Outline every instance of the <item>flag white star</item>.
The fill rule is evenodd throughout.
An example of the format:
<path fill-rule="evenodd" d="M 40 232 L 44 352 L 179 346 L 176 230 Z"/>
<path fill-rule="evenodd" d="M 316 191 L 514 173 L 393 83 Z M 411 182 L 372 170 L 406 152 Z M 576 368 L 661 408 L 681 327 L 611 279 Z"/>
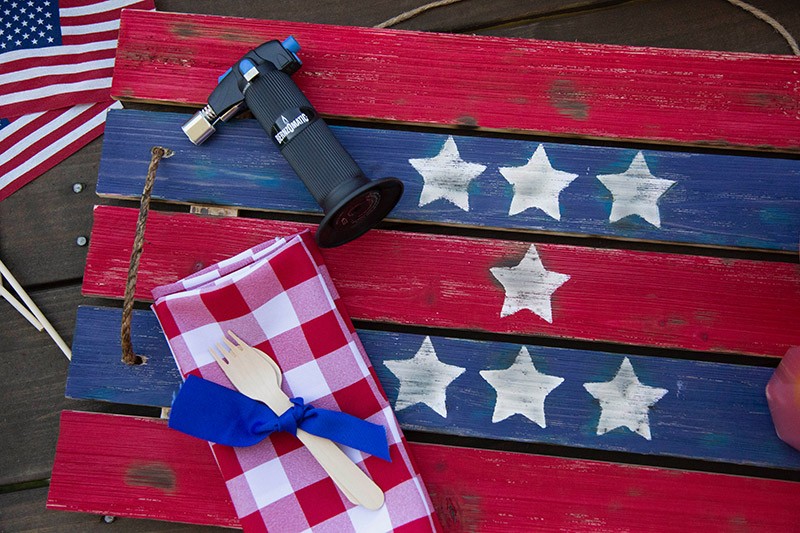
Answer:
<path fill-rule="evenodd" d="M 409 162 L 423 178 L 424 182 L 419 202 L 419 208 L 438 199 L 446 199 L 465 211 L 469 211 L 469 196 L 468 189 L 470 182 L 487 169 L 485 165 L 465 162 L 461 157 L 453 137 L 449 135 L 439 154 L 431 158 L 409 159 Z"/>
<path fill-rule="evenodd" d="M 651 441 L 651 434 L 649 420 L 649 408 L 670 391 L 666 389 L 648 386 L 641 383 L 635 373 L 629 360 L 626 356 L 615 376 L 610 382 L 594 383 L 585 383 L 584 388 L 600 402 L 601 412 L 597 429 L 597 435 L 602 435 L 618 427 L 625 427 Z"/>
<path fill-rule="evenodd" d="M 410 359 L 384 361 L 384 364 L 400 382 L 400 386 L 395 406 L 396 411 L 421 403 L 428 406 L 443 418 L 447 418 L 446 397 L 446 390 L 450 383 L 463 373 L 467 369 L 460 367 L 446 364 L 440 361 L 437 356 L 430 338 L 426 337 L 414 357 Z"/>
<path fill-rule="evenodd" d="M 652 225 L 661 228 L 661 223 L 658 202 L 662 196 L 676 181 L 655 177 L 650 171 L 645 160 L 643 153 L 639 151 L 626 172 L 619 174 L 598 175 L 597 177 L 612 194 L 613 200 L 609 221 L 613 223 L 631 215 L 638 215 Z"/>
<path fill-rule="evenodd" d="M 518 167 L 500 167 L 499 172 L 512 185 L 514 193 L 509 212 L 510 217 L 531 208 L 538 208 L 554 219 L 560 220 L 561 216 L 559 202 L 559 195 L 578 175 L 554 169 L 546 153 L 544 146 L 540 144 L 526 164 Z"/>
<path fill-rule="evenodd" d="M 497 397 L 492 419 L 493 424 L 517 414 L 521 414 L 538 425 L 542 428 L 546 427 L 544 404 L 547 395 L 563 382 L 564 378 L 541 373 L 536 368 L 527 349 L 523 345 L 514 362 L 509 368 L 502 370 L 488 370 L 480 371 L 480 375 L 496 390 Z"/>
<path fill-rule="evenodd" d="M 505 296 L 503 307 L 499 316 L 505 317 L 524 309 L 528 309 L 551 324 L 553 320 L 551 304 L 552 294 L 562 285 L 570 279 L 570 275 L 546 270 L 539 256 L 535 245 L 531 245 L 523 259 L 515 267 L 494 267 L 490 269 L 493 276 L 503 285 Z"/>

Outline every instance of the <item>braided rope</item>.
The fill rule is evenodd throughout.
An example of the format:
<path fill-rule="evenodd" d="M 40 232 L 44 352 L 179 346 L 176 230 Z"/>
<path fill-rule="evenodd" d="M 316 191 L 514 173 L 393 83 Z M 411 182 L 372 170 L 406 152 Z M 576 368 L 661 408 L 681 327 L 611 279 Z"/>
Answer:
<path fill-rule="evenodd" d="M 157 169 L 162 158 L 168 158 L 174 155 L 174 151 L 158 146 L 151 148 L 152 157 L 148 169 L 140 204 L 140 208 L 131 256 L 125 290 L 122 319 L 121 332 L 122 361 L 130 366 L 144 363 L 143 357 L 135 354 L 131 340 L 131 322 L 135 290 L 140 259 L 143 249 L 145 228 L 150 206 L 150 199 Z"/>

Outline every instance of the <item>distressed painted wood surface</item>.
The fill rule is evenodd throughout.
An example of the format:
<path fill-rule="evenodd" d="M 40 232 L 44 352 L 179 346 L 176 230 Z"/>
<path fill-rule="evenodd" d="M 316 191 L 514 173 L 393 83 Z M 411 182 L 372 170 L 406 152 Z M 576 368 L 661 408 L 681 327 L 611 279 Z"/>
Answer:
<path fill-rule="evenodd" d="M 0 396 L 5 402 L 0 420 L 0 486 L 47 478 L 52 465 L 54 448 L 58 434 L 58 413 L 71 403 L 75 409 L 96 409 L 102 406 L 95 402 L 69 402 L 64 399 L 64 384 L 68 367 L 68 361 L 45 332 L 36 331 L 10 304 L 0 299 L 0 323 L 4 329 L 0 337 L 0 352 L 2 359 L 0 378 L 2 385 Z M 46 289 L 28 290 L 30 297 L 69 343 L 76 321 L 76 309 L 83 299 L 78 286 L 62 286 Z M 0 531 L 4 530 L 2 518 L 0 514 Z"/>
<path fill-rule="evenodd" d="M 406 192 L 390 218 L 417 222 L 604 236 L 630 239 L 797 251 L 800 232 L 800 160 L 613 148 L 394 130 L 336 127 L 332 130 L 369 177 L 395 176 L 404 182 Z M 237 120 L 221 128 L 215 136 L 200 147 L 189 142 L 179 127 L 188 119 L 184 114 L 130 110 L 111 111 L 106 124 L 97 192 L 102 196 L 131 198 L 140 196 L 154 140 L 176 151 L 176 156 L 160 164 L 153 197 L 174 202 L 213 204 L 268 210 L 321 213 L 321 209 L 254 119 Z"/>
<path fill-rule="evenodd" d="M 294 34 L 303 47 L 304 67 L 296 77 L 298 85 L 325 115 L 359 119 L 572 136 L 800 152 L 800 97 L 797 91 L 800 59 L 794 57 L 659 49 L 410 32 L 180 14 L 129 11 L 123 14 L 112 94 L 119 99 L 199 105 L 205 103 L 220 74 L 249 49 L 266 40 Z"/>
<path fill-rule="evenodd" d="M 718 363 L 460 339 L 360 329 L 358 334 L 404 429 L 437 433 L 620 451 L 800 470 L 800 454 L 776 437 L 763 390 L 774 369 Z M 137 353 L 147 357 L 147 365 L 129 366 L 119 362 L 121 310 L 107 307 L 80 307 L 66 391 L 69 398 L 95 399 L 124 404 L 169 406 L 182 381 L 154 314 L 148 311 L 134 312 L 132 340 Z M 608 389 L 592 395 L 596 383 L 609 383 Z"/>
<path fill-rule="evenodd" d="M 800 483 L 694 472 L 687 472 L 467 448 L 457 448 L 426 444 L 409 445 L 444 527 L 449 531 L 598 531 L 635 531 L 738 530 L 791 531 L 798 526 L 796 510 L 800 502 Z M 62 415 L 61 430 L 47 508 L 138 517 L 144 516 L 234 526 L 235 515 L 207 444 L 169 429 L 162 420 L 66 411 Z M 724 494 L 724 499 L 708 496 Z M 187 517 L 187 505 L 193 512 Z"/>
<path fill-rule="evenodd" d="M 29 488 L 0 494 L 0 506 L 3 510 L 2 523 L 5 531 L 14 532 L 58 533 L 70 532 L 91 533 L 109 533 L 111 527 L 115 533 L 132 533 L 136 532 L 157 533 L 230 533 L 230 529 L 213 526 L 203 526 L 145 519 L 131 520 L 125 519 L 115 520 L 113 525 L 106 524 L 102 517 L 95 514 L 79 513 L 68 513 L 58 510 L 46 509 L 48 486 L 38 488 Z"/>
<path fill-rule="evenodd" d="M 373 230 L 350 244 L 322 252 L 351 317 L 374 321 L 550 336 L 698 350 L 782 356 L 791 345 L 800 343 L 800 278 L 796 264 L 518 242 Z M 253 219 L 209 219 L 190 214 L 150 213 L 136 290 L 137 298 L 148 300 L 153 287 L 174 281 L 270 238 L 313 226 L 296 223 Z M 86 295 L 122 297 L 138 210 L 99 205 L 96 210 L 83 287 Z"/>
<path fill-rule="evenodd" d="M 229 496 L 207 442 L 169 429 L 164 422 L 156 419 L 62 410 L 59 438 L 56 448 L 56 462 L 53 467 L 47 506 L 52 509 L 91 512 L 97 514 L 235 527 L 239 525 Z"/>

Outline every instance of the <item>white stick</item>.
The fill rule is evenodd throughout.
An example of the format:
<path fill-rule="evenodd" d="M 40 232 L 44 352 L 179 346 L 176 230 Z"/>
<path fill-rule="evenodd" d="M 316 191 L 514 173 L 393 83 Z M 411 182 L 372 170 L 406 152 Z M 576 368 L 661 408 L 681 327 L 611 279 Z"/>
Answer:
<path fill-rule="evenodd" d="M 27 320 L 39 331 L 42 331 L 43 327 L 42 325 L 30 311 L 21 303 L 4 287 L 0 284 L 0 295 L 8 302 Z"/>
<path fill-rule="evenodd" d="M 44 315 L 27 294 L 0 259 L 0 273 L 9 283 L 34 316 L 35 316 L 53 340 L 69 360 L 71 360 L 71 350 Z"/>

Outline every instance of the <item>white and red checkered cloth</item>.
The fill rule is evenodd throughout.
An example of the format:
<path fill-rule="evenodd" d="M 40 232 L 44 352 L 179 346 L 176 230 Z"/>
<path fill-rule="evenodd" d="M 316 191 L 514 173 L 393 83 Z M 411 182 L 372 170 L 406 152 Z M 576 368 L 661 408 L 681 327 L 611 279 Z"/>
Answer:
<path fill-rule="evenodd" d="M 209 348 L 222 340 L 224 332 L 231 329 L 246 342 L 273 356 L 284 372 L 283 390 L 290 396 L 300 396 L 317 407 L 345 412 L 385 427 L 392 459 L 391 463 L 344 446 L 343 450 L 385 491 L 385 506 L 374 512 L 350 503 L 303 445 L 292 434 L 276 433 L 255 446 L 238 448 L 212 444 L 212 449 L 245 531 L 369 531 L 430 531 L 439 529 L 427 491 L 409 455 L 401 430 L 354 329 L 342 306 L 310 232 L 269 241 L 175 283 L 154 289 L 154 308 L 183 377 L 193 374 L 234 389 L 209 352 Z"/>

